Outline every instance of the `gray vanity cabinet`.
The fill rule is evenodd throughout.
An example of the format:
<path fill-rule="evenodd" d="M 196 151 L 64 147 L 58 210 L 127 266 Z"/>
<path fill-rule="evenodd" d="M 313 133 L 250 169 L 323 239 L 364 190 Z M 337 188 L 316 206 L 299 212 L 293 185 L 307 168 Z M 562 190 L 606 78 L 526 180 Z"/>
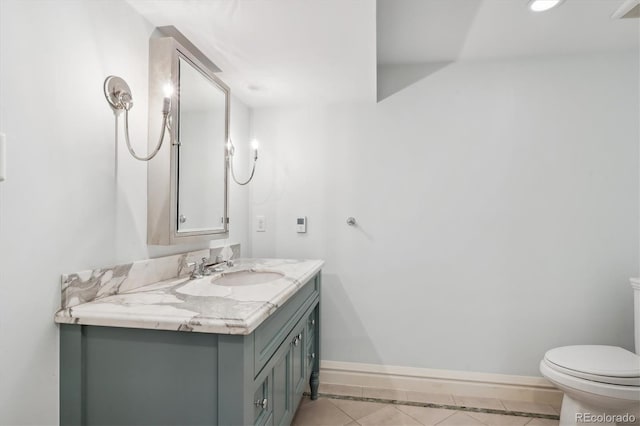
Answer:
<path fill-rule="evenodd" d="M 289 425 L 309 382 L 313 400 L 317 398 L 319 363 L 319 301 L 320 277 L 319 273 L 303 286 L 249 335 L 232 335 L 126 328 L 62 324 L 60 336 L 60 425 L 99 425 L 163 424 L 188 425 Z"/>

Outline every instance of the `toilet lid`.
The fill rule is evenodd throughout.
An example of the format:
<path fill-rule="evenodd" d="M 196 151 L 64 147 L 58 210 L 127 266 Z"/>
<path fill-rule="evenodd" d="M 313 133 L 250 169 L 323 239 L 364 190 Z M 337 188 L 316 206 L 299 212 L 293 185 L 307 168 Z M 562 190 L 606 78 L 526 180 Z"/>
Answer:
<path fill-rule="evenodd" d="M 561 368 L 563 372 L 574 376 L 605 383 L 635 385 L 640 382 L 640 356 L 619 347 L 595 345 L 582 345 L 561 347 L 550 350 L 545 354 L 545 360 Z"/>

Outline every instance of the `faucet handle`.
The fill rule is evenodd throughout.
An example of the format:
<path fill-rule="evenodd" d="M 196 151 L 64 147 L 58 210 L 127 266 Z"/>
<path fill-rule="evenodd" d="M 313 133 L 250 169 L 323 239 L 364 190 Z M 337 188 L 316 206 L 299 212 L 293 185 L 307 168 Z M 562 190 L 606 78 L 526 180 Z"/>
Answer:
<path fill-rule="evenodd" d="M 208 263 L 209 259 L 205 257 L 203 257 L 201 258 L 202 262 L 198 267 L 199 271 L 199 274 L 202 276 L 210 275 L 209 267 Z"/>
<path fill-rule="evenodd" d="M 197 278 L 197 269 L 198 267 L 197 262 L 188 262 L 186 266 L 192 268 L 190 276 L 190 280 L 191 279 Z"/>

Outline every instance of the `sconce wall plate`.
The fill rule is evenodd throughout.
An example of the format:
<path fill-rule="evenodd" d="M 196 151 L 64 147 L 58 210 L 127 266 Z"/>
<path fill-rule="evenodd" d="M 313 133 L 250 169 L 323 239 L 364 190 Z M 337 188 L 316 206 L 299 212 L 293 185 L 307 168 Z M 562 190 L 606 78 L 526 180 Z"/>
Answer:
<path fill-rule="evenodd" d="M 127 94 L 129 99 L 132 98 L 130 89 L 127 83 L 120 77 L 111 75 L 106 78 L 104 84 L 104 91 L 105 97 L 115 114 L 118 114 L 125 108 L 121 101 L 122 98 L 122 94 Z"/>

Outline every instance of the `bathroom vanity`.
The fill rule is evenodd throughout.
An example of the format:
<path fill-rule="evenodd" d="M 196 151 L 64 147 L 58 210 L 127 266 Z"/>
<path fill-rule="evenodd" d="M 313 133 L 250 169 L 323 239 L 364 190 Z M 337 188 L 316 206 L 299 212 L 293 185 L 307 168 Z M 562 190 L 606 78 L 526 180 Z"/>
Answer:
<path fill-rule="evenodd" d="M 148 283 L 149 276 L 134 283 L 131 276 L 136 268 L 110 268 L 63 276 L 62 307 L 54 318 L 60 325 L 60 424 L 83 424 L 268 425 L 289 424 L 309 382 L 312 400 L 317 398 L 319 362 L 319 301 L 322 261 L 304 261 L 273 259 L 246 259 L 212 275 L 191 279 L 185 275 Z M 179 273 L 185 270 L 186 258 L 174 259 Z M 137 269 L 148 275 L 151 268 L 145 266 Z"/>

